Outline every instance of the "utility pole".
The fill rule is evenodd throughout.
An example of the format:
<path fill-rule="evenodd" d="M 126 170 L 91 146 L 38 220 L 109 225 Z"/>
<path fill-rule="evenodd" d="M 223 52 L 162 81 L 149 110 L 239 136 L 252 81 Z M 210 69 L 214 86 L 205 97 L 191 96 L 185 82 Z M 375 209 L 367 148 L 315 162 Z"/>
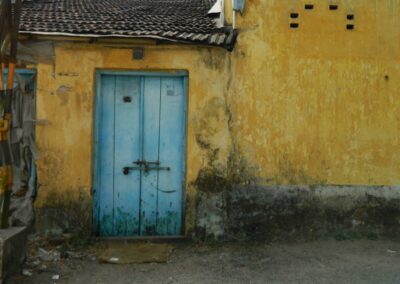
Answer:
<path fill-rule="evenodd" d="M 0 218 L 0 229 L 8 228 L 8 214 L 13 181 L 12 164 L 12 156 L 9 142 L 11 123 L 11 100 L 13 93 L 14 78 L 17 61 L 17 55 L 18 35 L 20 20 L 22 0 L 0 0 L 0 89 Z M 6 79 L 6 71 L 8 67 L 8 75 Z M 7 55 L 7 50 L 9 51 Z"/>

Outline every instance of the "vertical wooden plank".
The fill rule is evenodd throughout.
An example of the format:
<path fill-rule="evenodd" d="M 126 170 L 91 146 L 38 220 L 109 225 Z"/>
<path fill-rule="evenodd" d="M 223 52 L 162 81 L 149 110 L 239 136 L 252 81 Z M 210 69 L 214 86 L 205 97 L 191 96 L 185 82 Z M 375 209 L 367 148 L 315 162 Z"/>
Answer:
<path fill-rule="evenodd" d="M 98 171 L 97 182 L 99 186 L 99 205 L 100 209 L 99 216 L 100 228 L 99 232 L 101 236 L 113 236 L 113 225 L 114 213 L 113 209 L 114 181 L 114 109 L 115 83 L 116 77 L 114 76 L 105 75 L 101 77 L 101 90 L 99 100 L 100 105 L 99 110 L 99 116 L 101 128 L 99 129 L 98 144 L 98 163 L 99 167 Z"/>
<path fill-rule="evenodd" d="M 99 137 L 101 126 L 100 120 L 101 118 L 101 93 L 102 89 L 101 74 L 96 72 L 96 91 L 94 104 L 95 108 L 94 119 L 94 130 L 93 134 L 94 148 L 92 160 L 93 162 L 92 191 L 93 195 L 92 216 L 93 223 L 92 226 L 92 233 L 96 236 L 100 234 L 100 221 L 99 223 L 100 215 L 100 202 L 99 204 L 100 196 L 100 183 L 99 179 L 100 175 L 99 142 Z"/>
<path fill-rule="evenodd" d="M 161 79 L 161 102 L 160 125 L 160 161 L 161 165 L 170 167 L 170 171 L 161 170 L 159 173 L 158 188 L 158 203 L 157 234 L 162 235 L 180 235 L 182 228 L 182 192 L 184 184 L 185 133 L 186 126 L 185 107 L 186 97 L 184 85 L 184 78 L 180 77 L 165 77 Z"/>
<path fill-rule="evenodd" d="M 157 162 L 159 157 L 158 154 L 159 143 L 160 105 L 160 77 L 145 77 L 144 81 L 143 128 L 143 160 L 150 162 Z M 157 194 L 158 170 L 151 170 L 149 171 L 142 171 L 141 200 L 141 226 L 140 230 L 142 235 L 150 236 L 156 234 L 157 204 Z M 154 164 L 149 164 L 148 167 L 158 167 Z"/>
<path fill-rule="evenodd" d="M 133 162 L 140 159 L 140 96 L 141 88 L 140 77 L 128 76 L 118 76 L 116 80 L 115 113 L 115 146 L 114 199 L 114 236 L 137 236 L 139 232 L 140 171 L 136 170 L 131 170 L 126 176 L 123 172 L 123 167 L 136 166 Z"/>

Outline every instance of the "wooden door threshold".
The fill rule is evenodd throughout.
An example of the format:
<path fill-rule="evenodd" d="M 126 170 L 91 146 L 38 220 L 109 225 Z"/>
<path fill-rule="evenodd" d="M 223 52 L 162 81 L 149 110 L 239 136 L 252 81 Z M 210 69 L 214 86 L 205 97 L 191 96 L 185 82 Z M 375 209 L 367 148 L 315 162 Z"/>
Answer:
<path fill-rule="evenodd" d="M 101 241 L 112 242 L 146 242 L 163 243 L 168 242 L 172 243 L 177 242 L 182 242 L 188 240 L 188 238 L 181 236 L 177 235 L 179 236 L 149 236 L 129 237 L 97 237 L 97 240 Z"/>

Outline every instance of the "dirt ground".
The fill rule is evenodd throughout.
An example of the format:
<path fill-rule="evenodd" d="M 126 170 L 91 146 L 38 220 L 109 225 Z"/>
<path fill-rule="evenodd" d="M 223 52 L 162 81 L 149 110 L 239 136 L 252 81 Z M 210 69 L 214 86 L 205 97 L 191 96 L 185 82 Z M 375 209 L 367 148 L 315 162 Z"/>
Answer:
<path fill-rule="evenodd" d="M 268 244 L 252 243 L 207 245 L 175 244 L 167 263 L 131 264 L 126 265 L 101 263 L 93 256 L 88 255 L 75 258 L 71 257 L 52 262 L 43 270 L 32 270 L 33 276 L 24 276 L 20 274 L 14 276 L 5 283 L 12 284 L 39 284 L 52 283 L 97 284 L 168 283 L 247 283 L 374 283 L 400 283 L 400 242 L 386 241 L 362 241 L 321 241 L 304 243 Z M 52 275 L 59 275 L 59 280 L 52 280 Z"/>

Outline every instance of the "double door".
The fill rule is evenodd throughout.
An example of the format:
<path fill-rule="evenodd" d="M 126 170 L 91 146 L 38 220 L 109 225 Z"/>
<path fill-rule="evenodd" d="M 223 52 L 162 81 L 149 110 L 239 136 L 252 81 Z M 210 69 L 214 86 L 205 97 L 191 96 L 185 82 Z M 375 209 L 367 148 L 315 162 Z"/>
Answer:
<path fill-rule="evenodd" d="M 183 210 L 182 211 L 185 165 L 185 136 L 186 120 L 185 109 L 186 103 L 185 76 L 120 75 L 104 74 L 100 76 L 100 89 L 97 96 L 96 159 L 95 181 L 96 199 L 96 215 L 99 236 L 156 236 L 181 235 Z"/>

